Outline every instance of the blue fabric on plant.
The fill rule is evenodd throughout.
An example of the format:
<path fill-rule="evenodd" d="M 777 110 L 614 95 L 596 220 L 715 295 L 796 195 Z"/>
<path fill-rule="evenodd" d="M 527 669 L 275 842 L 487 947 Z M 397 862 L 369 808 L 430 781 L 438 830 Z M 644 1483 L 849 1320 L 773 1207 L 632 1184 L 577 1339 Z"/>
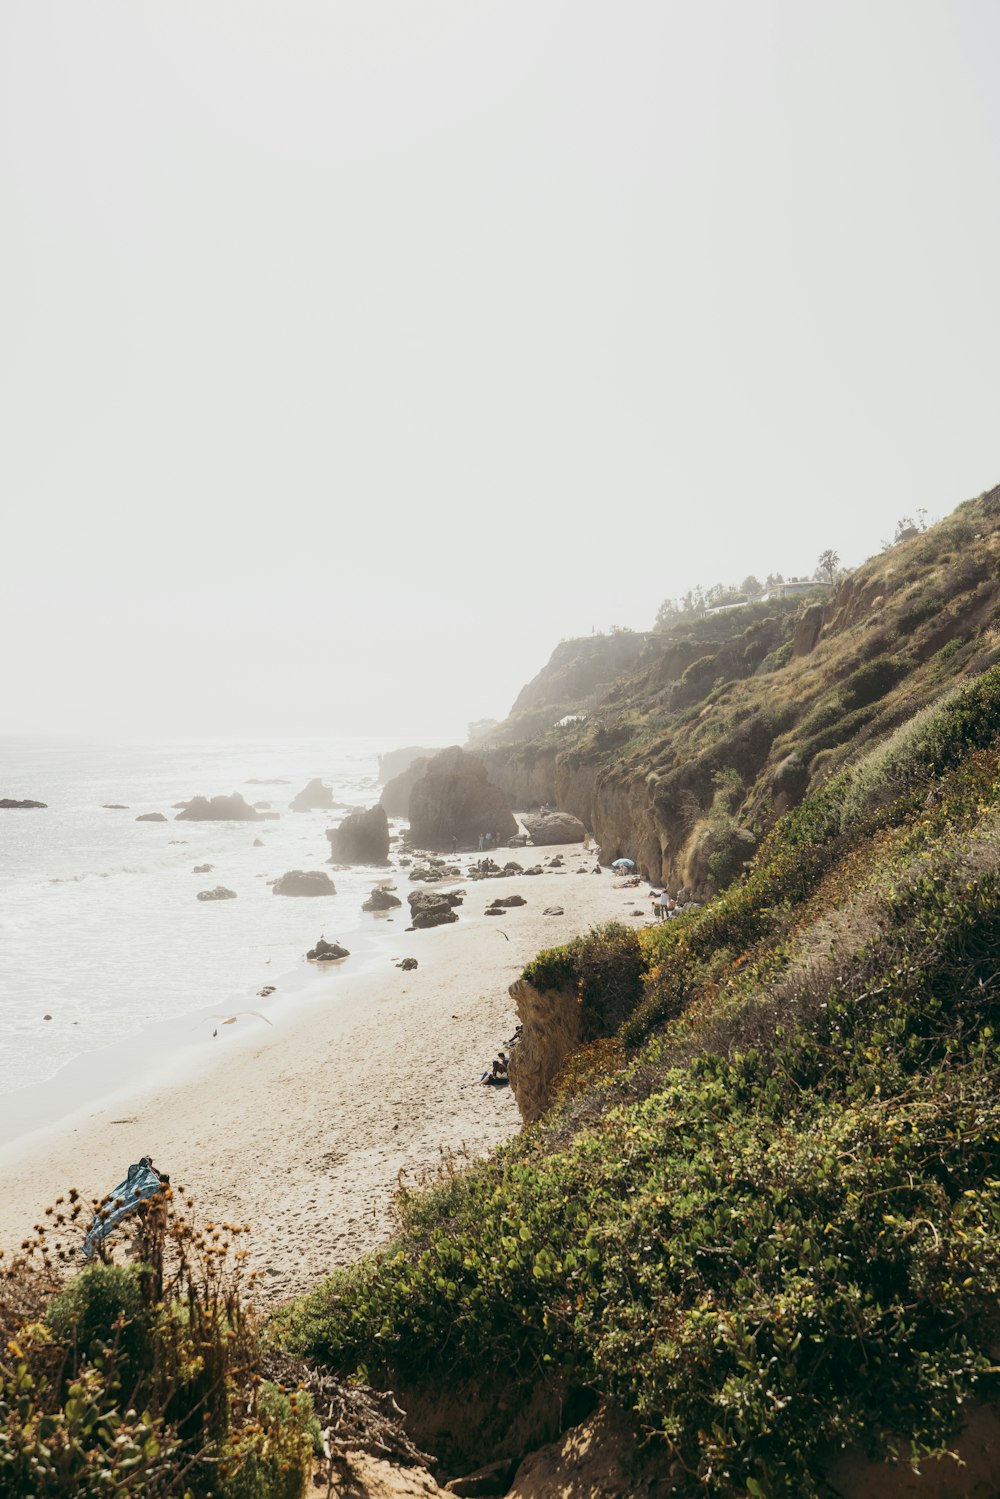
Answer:
<path fill-rule="evenodd" d="M 112 1190 L 104 1200 L 103 1206 L 94 1217 L 82 1248 L 84 1258 L 90 1259 L 99 1243 L 103 1241 L 122 1220 L 137 1210 L 141 1203 L 163 1190 L 164 1181 L 152 1165 L 151 1158 L 147 1156 L 129 1167 L 126 1179 Z"/>

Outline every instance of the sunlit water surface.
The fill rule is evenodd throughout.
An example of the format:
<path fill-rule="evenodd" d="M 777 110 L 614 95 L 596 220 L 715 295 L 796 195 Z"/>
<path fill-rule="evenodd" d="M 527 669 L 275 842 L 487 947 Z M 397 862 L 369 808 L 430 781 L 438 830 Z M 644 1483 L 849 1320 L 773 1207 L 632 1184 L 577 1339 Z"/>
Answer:
<path fill-rule="evenodd" d="M 111 744 L 0 738 L 0 797 L 43 800 L 47 810 L 0 810 L 0 1098 L 52 1077 L 67 1063 L 165 1021 L 214 1005 L 223 1018 L 238 1005 L 274 1010 L 283 1002 L 280 989 L 266 1001 L 256 998 L 257 990 L 298 965 L 319 935 L 363 945 L 374 919 L 359 909 L 382 869 L 330 870 L 325 829 L 339 822 L 348 809 L 369 806 L 378 800 L 377 755 L 390 747 L 384 740 L 230 740 Z M 177 822 L 175 803 L 193 796 L 235 792 L 280 812 L 280 820 L 260 822 Z M 333 898 L 291 898 L 274 895 L 269 883 L 290 869 L 328 869 L 338 888 Z M 315 776 L 322 777 L 343 809 L 297 813 L 289 811 L 290 798 Z M 221 884 L 237 892 L 236 900 L 199 902 L 196 892 Z M 139 813 L 163 811 L 168 822 L 137 822 Z M 193 874 L 194 865 L 212 864 L 211 874 Z M 104 803 L 125 803 L 126 810 L 106 810 Z"/>

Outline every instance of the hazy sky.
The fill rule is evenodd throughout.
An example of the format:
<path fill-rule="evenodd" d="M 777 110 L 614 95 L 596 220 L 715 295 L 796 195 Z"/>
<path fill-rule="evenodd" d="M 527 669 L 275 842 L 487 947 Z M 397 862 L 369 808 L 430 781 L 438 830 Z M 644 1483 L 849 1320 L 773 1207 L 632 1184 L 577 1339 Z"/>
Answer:
<path fill-rule="evenodd" d="M 502 715 L 560 638 L 616 623 L 648 628 L 663 596 L 749 572 L 809 572 L 826 545 L 858 563 L 919 506 L 936 516 L 1000 480 L 1000 7 L 995 0 L 496 0 L 4 0 L 0 7 L 0 626 L 3 656 L 0 732 L 455 734 L 469 717 Z"/>

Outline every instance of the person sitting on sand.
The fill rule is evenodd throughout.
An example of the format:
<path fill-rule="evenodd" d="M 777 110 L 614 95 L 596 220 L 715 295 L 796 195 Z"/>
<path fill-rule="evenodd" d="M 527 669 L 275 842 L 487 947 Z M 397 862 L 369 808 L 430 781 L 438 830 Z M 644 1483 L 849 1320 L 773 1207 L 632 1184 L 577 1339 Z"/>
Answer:
<path fill-rule="evenodd" d="M 480 1079 L 481 1084 L 489 1086 L 505 1086 L 509 1083 L 508 1068 L 508 1060 L 505 1053 L 501 1051 L 497 1059 L 493 1060 L 492 1067 L 483 1073 Z"/>

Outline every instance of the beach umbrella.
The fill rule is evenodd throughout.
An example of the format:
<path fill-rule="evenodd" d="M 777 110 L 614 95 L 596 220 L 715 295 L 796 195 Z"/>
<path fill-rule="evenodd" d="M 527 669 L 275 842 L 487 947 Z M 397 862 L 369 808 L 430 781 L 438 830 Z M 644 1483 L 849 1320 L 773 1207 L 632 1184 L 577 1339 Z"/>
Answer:
<path fill-rule="evenodd" d="M 625 858 L 620 858 L 612 862 L 612 868 L 626 867 L 631 868 L 635 867 L 634 863 L 631 859 Z"/>

